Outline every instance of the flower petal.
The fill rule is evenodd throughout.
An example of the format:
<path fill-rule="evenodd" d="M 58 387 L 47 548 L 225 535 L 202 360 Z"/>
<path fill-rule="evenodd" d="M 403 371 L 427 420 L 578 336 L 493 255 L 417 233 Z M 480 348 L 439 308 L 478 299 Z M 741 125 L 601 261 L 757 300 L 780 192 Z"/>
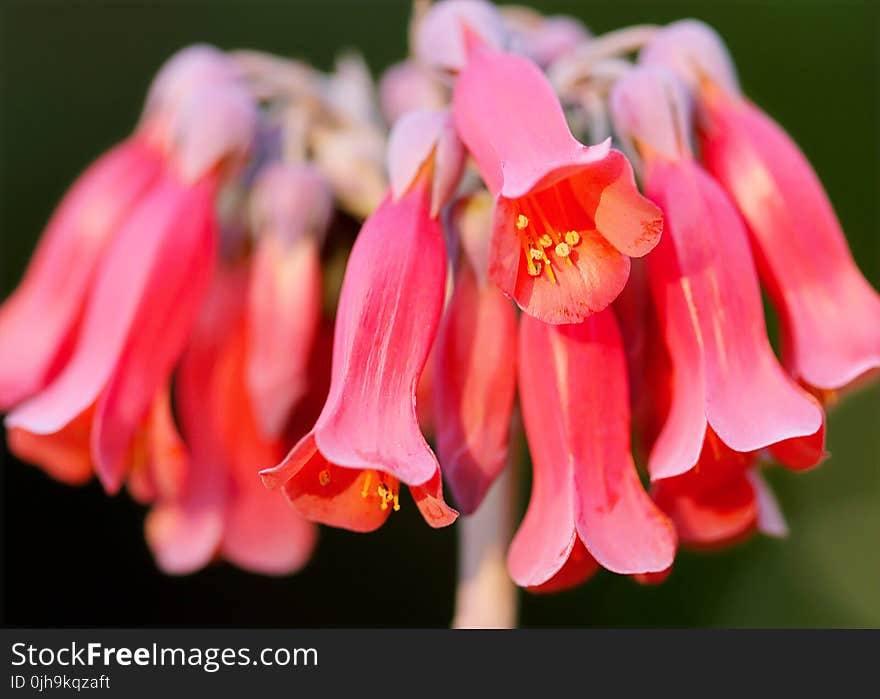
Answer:
<path fill-rule="evenodd" d="M 125 348 L 97 405 L 92 441 L 96 472 L 107 490 L 114 493 L 121 481 L 125 454 L 136 430 L 145 417 L 159 386 L 169 379 L 172 368 L 180 355 L 204 297 L 213 267 L 216 231 L 213 211 L 215 184 L 209 180 L 185 190 L 174 209 L 170 225 L 149 233 L 161 239 L 161 245 L 139 301 Z M 125 258 L 125 267 L 140 262 L 133 252 Z"/>
<path fill-rule="evenodd" d="M 509 200 L 498 199 L 494 213 L 489 263 L 489 277 L 506 294 L 513 298 L 523 311 L 548 323 L 568 323 L 579 322 L 608 306 L 625 286 L 630 271 L 630 259 L 619 252 L 595 230 L 586 230 L 581 233 L 582 240 L 575 255 L 571 255 L 572 264 L 558 264 L 553 267 L 556 282 L 547 279 L 544 271 L 539 278 L 530 275 L 515 226 L 516 210 Z"/>
<path fill-rule="evenodd" d="M 537 594 L 553 593 L 572 588 L 581 584 L 591 577 L 600 567 L 580 540 L 576 539 L 565 563 L 550 579 L 539 585 L 527 588 L 529 592 Z"/>
<path fill-rule="evenodd" d="M 373 498 L 363 496 L 367 489 L 366 479 L 370 476 L 370 472 L 337 466 L 328 462 L 317 449 L 313 434 L 309 433 L 295 446 L 278 466 L 259 473 L 268 487 L 283 484 L 284 493 L 297 512 L 310 521 L 360 532 L 368 532 L 379 528 L 389 516 L 391 508 L 382 509 Z"/>
<path fill-rule="evenodd" d="M 551 326 L 526 316 L 521 319 L 520 356 L 520 387 L 523 416 L 537 477 L 546 470 L 557 478 L 555 499 L 567 496 L 573 498 L 572 523 L 588 551 L 602 566 L 619 573 L 641 573 L 665 570 L 673 561 L 676 542 L 673 528 L 642 488 L 630 454 L 628 391 L 622 342 L 613 313 L 608 310 L 577 325 Z M 555 517 L 568 516 L 568 507 Z M 571 481 L 565 488 L 558 481 Z"/>
<path fill-rule="evenodd" d="M 682 544 L 698 546 L 717 546 L 729 543 L 745 535 L 754 529 L 757 521 L 757 507 L 755 493 L 746 475 L 757 460 L 757 454 L 736 452 L 725 446 L 711 430 L 707 434 L 697 467 L 679 476 L 656 481 L 652 490 L 652 497 L 674 523 Z"/>
<path fill-rule="evenodd" d="M 16 427 L 7 429 L 8 450 L 20 460 L 38 465 L 54 478 L 71 485 L 77 485 L 87 482 L 93 474 L 90 446 L 90 435 L 92 418 L 94 410 L 90 407 L 59 431 L 51 434 L 38 434 Z"/>
<path fill-rule="evenodd" d="M 607 153 L 607 144 L 588 150 L 573 137 L 568 127 L 559 100 L 548 81 L 534 63 L 523 57 L 483 47 L 476 50 L 457 79 L 453 95 L 453 115 L 459 135 L 476 161 L 485 182 L 492 193 L 515 197 L 525 194 L 546 176 L 549 162 L 556 168 L 584 164 L 602 159 Z"/>
<path fill-rule="evenodd" d="M 656 300 L 659 305 L 674 363 L 678 363 L 672 336 L 689 334 L 683 326 L 690 324 L 693 334 L 687 360 L 691 367 L 702 365 L 705 383 L 705 417 L 724 443 L 738 451 L 753 451 L 790 438 L 811 435 L 820 429 L 824 418 L 818 405 L 786 375 L 777 362 L 767 338 L 760 295 L 745 232 L 736 212 L 718 185 L 691 160 L 670 164 L 651 163 L 647 179 L 649 195 L 663 207 L 667 224 L 666 236 L 648 263 Z M 696 351 L 702 357 L 689 356 Z"/>
<path fill-rule="evenodd" d="M 288 246 L 275 236 L 265 236 L 260 239 L 254 256 L 249 295 L 249 319 L 248 390 L 261 430 L 266 439 L 280 436 L 294 408 L 310 387 L 310 356 L 320 320 L 322 296 L 320 258 L 317 243 L 313 238 L 305 237 Z"/>
<path fill-rule="evenodd" d="M 176 380 L 176 406 L 188 450 L 185 477 L 180 490 L 172 495 L 168 493 L 150 512 L 145 523 L 146 540 L 159 566 L 167 574 L 185 574 L 193 572 L 209 563 L 219 549 L 230 488 L 230 463 L 218 437 L 212 413 L 205 406 L 215 406 L 214 372 L 220 347 L 241 317 L 247 284 L 245 269 L 218 269 L 193 328 L 189 344 L 182 357 Z M 173 471 L 177 466 L 154 461 L 171 457 L 177 460 L 181 455 L 163 450 L 153 452 L 154 472 Z"/>
<path fill-rule="evenodd" d="M 260 481 L 259 470 L 278 462 L 284 452 L 280 441 L 265 438 L 259 430 L 246 388 L 246 372 L 248 349 L 246 325 L 243 320 L 233 330 L 218 356 L 213 375 L 213 413 L 217 439 L 228 458 L 233 482 L 225 517 L 221 551 L 226 559 L 245 569 L 272 575 L 288 574 L 301 568 L 310 558 L 316 539 L 316 528 L 292 509 L 281 494 L 268 491 Z"/>
<path fill-rule="evenodd" d="M 0 410 L 6 410 L 45 387 L 61 367 L 69 352 L 76 326 L 101 256 L 127 215 L 158 176 L 160 163 L 158 155 L 139 138 L 134 137 L 111 149 L 81 175 L 57 208 L 45 231 L 21 284 L 0 309 Z"/>
<path fill-rule="evenodd" d="M 479 506 L 491 485 L 503 470 L 508 453 L 509 429 L 515 394 L 517 324 L 513 307 L 492 284 L 478 286 L 475 273 L 463 258 L 459 265 L 455 288 L 437 336 L 434 390 L 434 408 L 437 450 L 443 471 L 456 502 L 465 514 L 471 513 Z"/>
<path fill-rule="evenodd" d="M 779 538 L 788 537 L 789 529 L 781 508 L 771 488 L 757 469 L 752 469 L 747 476 L 756 494 L 758 511 L 757 520 L 757 527 L 760 532 L 768 536 Z"/>
<path fill-rule="evenodd" d="M 423 484 L 415 486 L 410 486 L 410 492 L 418 508 L 426 522 L 433 528 L 441 528 L 451 525 L 458 517 L 459 513 L 445 502 L 442 490 L 442 480 L 439 468 L 430 480 Z"/>
<path fill-rule="evenodd" d="M 880 297 L 861 274 L 849 250 L 841 227 L 821 184 L 805 157 L 782 129 L 758 109 L 743 99 L 725 96 L 719 90 L 708 90 L 704 97 L 707 125 L 700 135 L 702 150 L 708 169 L 724 184 L 746 219 L 762 278 L 780 314 L 784 344 L 783 359 L 794 376 L 819 389 L 840 389 L 868 372 L 880 368 Z"/>
<path fill-rule="evenodd" d="M 186 191 L 171 177 L 164 177 L 141 201 L 111 244 L 102 262 L 92 289 L 75 349 L 70 361 L 54 381 L 42 392 L 22 405 L 7 417 L 7 426 L 18 426 L 37 433 L 48 434 L 59 430 L 94 402 L 111 377 L 123 351 L 152 272 L 160 264 L 159 257 L 168 231 L 172 230 Z"/>
<path fill-rule="evenodd" d="M 333 367 L 330 395 L 313 433 L 320 452 L 334 465 L 383 471 L 410 485 L 420 485 L 433 477 L 439 464 L 419 429 L 415 407 L 415 390 L 436 333 L 442 308 L 446 276 L 446 252 L 440 224 L 429 216 L 430 197 L 424 180 L 396 202 L 387 199 L 365 223 L 350 255 L 341 293 L 334 340 Z"/>

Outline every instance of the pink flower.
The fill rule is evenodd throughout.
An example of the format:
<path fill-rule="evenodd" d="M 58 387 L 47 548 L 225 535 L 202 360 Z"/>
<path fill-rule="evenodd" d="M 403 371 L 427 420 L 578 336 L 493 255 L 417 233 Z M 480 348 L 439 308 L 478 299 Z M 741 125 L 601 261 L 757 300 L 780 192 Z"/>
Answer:
<path fill-rule="evenodd" d="M 699 107 L 698 131 L 701 151 L 707 168 L 728 192 L 746 220 L 761 277 L 780 315 L 784 364 L 796 379 L 825 392 L 840 389 L 880 366 L 880 297 L 865 279 L 853 260 L 838 220 L 816 174 L 792 139 L 770 118 L 741 94 L 730 58 L 720 39 L 707 25 L 691 20 L 671 24 L 643 52 L 642 61 L 673 66 L 688 81 Z"/>
<path fill-rule="evenodd" d="M 257 412 L 257 422 L 266 438 L 278 437 L 282 433 L 291 413 L 310 387 L 310 369 L 309 360 L 321 317 L 322 285 L 320 246 L 333 213 L 333 199 L 327 183 L 315 170 L 306 166 L 295 167 L 277 163 L 266 168 L 254 184 L 251 199 L 252 226 L 258 238 L 253 263 L 248 313 L 249 345 L 247 375 L 248 389 Z"/>
<path fill-rule="evenodd" d="M 7 427 L 41 435 L 61 433 L 85 413 L 94 410 L 88 429 L 92 462 L 107 491 L 116 492 L 125 480 L 127 454 L 159 388 L 167 383 L 174 364 L 182 349 L 211 274 L 216 242 L 215 197 L 224 172 L 246 155 L 256 118 L 255 106 L 245 89 L 218 67 L 228 59 L 214 49 L 198 48 L 174 57 L 159 75 L 137 134 L 161 153 L 161 159 L 145 190 L 132 200 L 130 208 L 114 213 L 112 230 L 103 228 L 106 249 L 86 261 L 96 265 L 91 279 L 68 289 L 81 293 L 82 318 L 66 362 L 41 391 L 17 407 L 7 418 Z M 193 75 L 216 78 L 218 82 L 193 82 Z"/>
<path fill-rule="evenodd" d="M 453 110 L 456 126 L 495 200 L 488 276 L 527 313 L 550 323 L 576 323 L 607 307 L 621 291 L 629 275 L 630 257 L 646 255 L 657 243 L 663 226 L 660 211 L 637 192 L 629 162 L 607 142 L 587 148 L 577 141 L 569 130 L 560 104 L 545 76 L 529 60 L 470 41 L 469 61 L 459 75 L 453 95 Z"/>
<path fill-rule="evenodd" d="M 102 255 L 125 219 L 159 177 L 161 166 L 161 155 L 141 136 L 135 135 L 101 157 L 82 174 L 62 201 L 49 223 L 20 285 L 0 308 L 0 410 L 7 410 L 41 390 L 53 379 L 69 357 L 88 290 L 93 282 Z"/>
<path fill-rule="evenodd" d="M 519 385 L 523 418 L 534 467 L 532 494 L 526 516 L 511 545 L 508 560 L 510 572 L 517 584 L 547 590 L 572 585 L 586 578 L 595 568 L 595 562 L 612 571 L 629 574 L 665 571 L 672 563 L 677 544 L 672 525 L 643 490 L 630 453 L 629 400 L 623 344 L 612 310 L 605 310 L 576 325 L 549 325 L 525 315 L 521 319 L 519 354 Z"/>
<path fill-rule="evenodd" d="M 505 465 L 508 453 L 509 430 L 514 404 L 516 369 L 517 320 L 514 307 L 485 276 L 485 251 L 471 248 L 487 248 L 490 223 L 491 197 L 484 191 L 459 201 L 451 215 L 454 232 L 464 251 L 459 257 L 455 272 L 455 286 L 444 315 L 434 349 L 435 375 L 433 384 L 434 418 L 438 454 L 443 471 L 457 504 L 466 515 L 476 510 Z"/>
<path fill-rule="evenodd" d="M 649 468 L 653 480 L 684 474 L 697 464 L 710 426 L 724 444 L 741 453 L 778 445 L 781 450 L 797 452 L 796 467 L 814 466 L 823 456 L 824 416 L 819 404 L 788 377 L 775 358 L 766 333 L 759 289 L 746 232 L 736 211 L 721 188 L 691 157 L 688 141 L 687 104 L 679 84 L 670 73 L 658 68 L 639 68 L 617 85 L 611 98 L 616 126 L 634 142 L 644 159 L 646 193 L 663 209 L 666 223 L 665 236 L 646 264 L 659 320 L 672 363 L 669 413 L 650 453 Z"/>
<path fill-rule="evenodd" d="M 334 339 L 332 376 L 329 396 L 313 429 L 296 445 L 278 467 L 261 472 L 268 487 L 281 485 L 294 507 L 310 520 L 361 531 L 376 529 L 399 507 L 399 483 L 408 485 L 425 520 L 433 526 L 446 526 L 458 516 L 443 500 L 439 463 L 420 432 L 415 405 L 416 390 L 439 324 L 446 279 L 446 253 L 441 226 L 433 213 L 442 203 L 438 193 L 448 192 L 449 170 L 460 172 L 461 158 L 443 156 L 455 152 L 451 131 L 431 119 L 439 128 L 426 131 L 426 143 L 411 142 L 412 130 L 399 122 L 389 150 L 392 192 L 363 225 L 349 258 L 339 302 Z M 408 148 L 394 146 L 395 138 L 404 141 Z M 403 120 L 422 118 L 413 113 Z M 410 180 L 397 174 L 407 171 Z"/>
<path fill-rule="evenodd" d="M 178 435 L 172 419 L 164 423 L 166 441 L 179 443 L 178 449 L 155 452 L 151 460 L 154 479 L 165 473 L 180 471 L 179 487 L 159 489 L 145 525 L 146 537 L 160 567 L 167 573 L 182 574 L 198 570 L 218 555 L 243 568 L 266 574 L 288 574 L 301 568 L 309 558 L 316 542 L 316 528 L 293 511 L 279 494 L 269 492 L 262 486 L 258 473 L 259 467 L 276 462 L 284 453 L 286 437 L 267 439 L 258 427 L 253 399 L 247 388 L 248 347 L 246 317 L 248 279 L 241 265 L 219 271 L 193 332 L 178 375 L 177 402 L 184 437 Z M 320 392 L 321 381 L 315 381 L 314 385 Z"/>

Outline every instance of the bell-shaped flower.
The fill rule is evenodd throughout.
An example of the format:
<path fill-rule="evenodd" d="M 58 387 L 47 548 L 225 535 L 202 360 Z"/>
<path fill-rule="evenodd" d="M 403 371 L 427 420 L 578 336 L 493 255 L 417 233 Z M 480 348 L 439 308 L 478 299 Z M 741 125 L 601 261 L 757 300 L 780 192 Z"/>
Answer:
<path fill-rule="evenodd" d="M 454 189 L 463 164 L 463 154 L 445 115 L 412 113 L 397 123 L 388 148 L 392 190 L 362 227 L 347 263 L 336 319 L 330 393 L 315 426 L 277 467 L 261 472 L 268 487 L 281 485 L 294 507 L 309 520 L 360 531 L 369 531 L 383 524 L 390 512 L 399 508 L 400 483 L 408 485 L 424 518 L 433 526 L 447 526 L 458 516 L 443 500 L 439 464 L 419 428 L 416 407 L 416 390 L 439 325 L 446 282 L 446 253 L 442 229 L 436 213 Z M 426 125 L 424 130 L 412 128 L 413 123 Z"/>
<path fill-rule="evenodd" d="M 256 106 L 244 87 L 234 79 L 206 83 L 178 95 L 173 89 L 178 84 L 163 71 L 157 80 L 171 91 L 152 96 L 140 129 L 163 155 L 158 175 L 123 218 L 102 252 L 83 303 L 82 317 L 68 360 L 47 386 L 19 406 L 7 418 L 7 427 L 45 436 L 61 433 L 87 411 L 94 410 L 89 428 L 92 462 L 107 491 L 116 492 L 126 478 L 125 466 L 130 448 L 159 388 L 167 383 L 207 287 L 213 266 L 217 223 L 214 209 L 217 190 L 227 169 L 241 161 L 249 147 L 256 120 Z M 177 59 L 170 61 L 183 74 L 191 68 L 191 62 Z M 215 60 L 229 60 L 214 50 Z"/>
<path fill-rule="evenodd" d="M 767 336 L 760 293 L 746 233 L 740 217 L 720 186 L 700 168 L 690 154 L 687 101 L 681 84 L 664 68 L 638 68 L 616 85 L 611 99 L 616 128 L 635 144 L 644 161 L 645 191 L 663 210 L 667 229 L 660 244 L 647 261 L 648 274 L 672 369 L 669 413 L 650 454 L 649 467 L 653 480 L 682 474 L 697 465 L 708 427 L 733 451 L 748 452 L 798 439 L 806 443 L 801 451 L 813 453 L 812 466 L 823 457 L 824 413 L 816 401 L 792 381 L 777 362 Z"/>
<path fill-rule="evenodd" d="M 261 431 L 268 438 L 280 436 L 297 403 L 309 389 L 310 377 L 309 360 L 321 317 L 322 291 L 320 247 L 333 213 L 333 199 L 327 183 L 317 171 L 305 165 L 297 166 L 275 163 L 262 170 L 253 186 L 250 209 L 252 229 L 257 238 L 249 295 L 248 323 L 249 327 L 248 386 Z"/>
<path fill-rule="evenodd" d="M 510 547 L 508 562 L 511 575 L 519 585 L 547 590 L 575 584 L 586 578 L 598 564 L 614 572 L 628 574 L 660 572 L 672 565 L 677 542 L 673 526 L 643 489 L 630 452 L 630 414 L 625 353 L 614 313 L 609 309 L 575 325 L 549 325 L 528 316 L 521 317 L 519 352 L 519 391 L 524 424 L 532 458 L 534 474 L 531 497 L 526 515 Z"/>
<path fill-rule="evenodd" d="M 47 226 L 21 283 L 0 309 L 0 410 L 8 410 L 45 387 L 57 374 L 69 357 L 87 294 L 95 276 L 102 254 L 127 217 L 159 177 L 161 166 L 161 155 L 140 136 L 136 134 L 101 157 L 82 174 L 65 196 Z"/>
<path fill-rule="evenodd" d="M 880 297 L 862 275 L 852 257 L 839 222 L 819 180 L 806 158 L 785 131 L 741 93 L 730 57 L 717 33 L 704 24 L 690 19 L 667 26 L 642 52 L 641 61 L 669 65 L 687 80 L 698 103 L 698 129 L 700 150 L 707 169 L 724 186 L 746 221 L 761 277 L 780 316 L 783 361 L 795 378 L 821 391 L 835 391 L 880 367 Z"/>
<path fill-rule="evenodd" d="M 316 541 L 316 528 L 293 511 L 279 494 L 267 491 L 260 483 L 259 468 L 282 457 L 286 438 L 265 438 L 259 428 L 252 397 L 246 386 L 249 348 L 246 319 L 248 286 L 247 271 L 240 265 L 219 270 L 200 313 L 178 371 L 176 391 L 177 410 L 183 433 L 179 435 L 172 420 L 164 421 L 165 443 L 178 443 L 177 449 L 154 450 L 151 458 L 153 479 L 159 480 L 163 474 L 178 474 L 176 488 L 158 488 L 145 525 L 146 538 L 162 571 L 172 574 L 191 573 L 219 556 L 245 569 L 266 574 L 288 574 L 301 568 L 310 556 Z"/>
<path fill-rule="evenodd" d="M 510 424 L 514 403 L 516 372 L 517 319 L 514 307 L 485 276 L 485 263 L 488 247 L 492 198 L 487 191 L 482 190 L 461 199 L 450 212 L 450 227 L 461 251 L 454 273 L 454 288 L 444 313 L 434 349 L 433 413 L 437 450 L 444 476 L 461 511 L 467 515 L 475 511 L 505 466 L 508 453 Z"/>
<path fill-rule="evenodd" d="M 470 58 L 458 77 L 453 94 L 455 125 L 495 199 L 488 276 L 527 313 L 548 323 L 576 323 L 607 307 L 625 286 L 630 270 L 630 257 L 645 256 L 656 244 L 662 230 L 662 216 L 657 207 L 638 193 L 629 161 L 607 142 L 587 148 L 572 136 L 558 98 L 542 72 L 528 59 L 488 47 L 465 29 Z"/>

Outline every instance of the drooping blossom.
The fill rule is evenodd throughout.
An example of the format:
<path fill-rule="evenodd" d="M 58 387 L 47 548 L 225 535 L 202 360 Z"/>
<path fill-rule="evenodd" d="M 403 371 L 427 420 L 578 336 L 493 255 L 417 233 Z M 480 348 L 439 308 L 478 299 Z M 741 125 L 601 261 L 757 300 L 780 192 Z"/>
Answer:
<path fill-rule="evenodd" d="M 0 409 L 5 411 L 44 388 L 57 374 L 69 357 L 88 290 L 93 282 L 101 256 L 124 220 L 158 178 L 161 166 L 161 155 L 141 136 L 136 134 L 101 157 L 83 173 L 62 201 L 49 223 L 21 283 L 0 309 Z"/>
<path fill-rule="evenodd" d="M 607 307 L 621 291 L 629 275 L 631 257 L 646 255 L 657 243 L 663 226 L 659 210 L 637 191 L 629 161 L 607 142 L 587 148 L 575 139 L 568 128 L 560 103 L 546 78 L 530 60 L 483 45 L 465 29 L 465 37 L 470 37 L 468 62 L 457 78 L 452 98 L 456 126 L 495 199 L 489 266 L 489 277 L 526 312 L 548 323 L 574 323 Z"/>
<path fill-rule="evenodd" d="M 160 164 L 148 188 L 117 218 L 89 281 L 69 290 L 83 293 L 80 322 L 66 362 L 42 390 L 17 407 L 7 418 L 7 428 L 31 433 L 31 440 L 63 441 L 70 425 L 84 426 L 84 413 L 93 415 L 86 425 L 94 469 L 108 492 L 115 492 L 125 480 L 127 460 L 135 437 L 160 387 L 166 383 L 181 351 L 210 277 L 216 243 L 215 199 L 226 172 L 240 162 L 250 146 L 256 115 L 254 101 L 236 78 L 223 53 L 208 47 L 193 47 L 172 58 L 155 80 L 136 139 L 141 137 L 160 153 Z"/>
<path fill-rule="evenodd" d="M 276 163 L 264 169 L 254 184 L 251 196 L 252 227 L 257 237 L 249 294 L 247 386 L 256 410 L 257 423 L 265 437 L 279 437 L 293 411 L 310 386 L 310 365 L 311 351 L 321 318 L 322 286 L 320 246 L 333 212 L 333 198 L 323 177 L 314 168 Z"/>
<path fill-rule="evenodd" d="M 660 68 L 643 67 L 635 70 L 616 85 L 611 102 L 616 128 L 634 144 L 643 158 L 646 192 L 663 210 L 666 223 L 664 238 L 647 261 L 648 277 L 671 364 L 669 412 L 651 451 L 648 468 L 654 480 L 683 474 L 697 465 L 709 427 L 732 450 L 745 453 L 772 446 L 796 468 L 813 466 L 824 457 L 824 414 L 816 401 L 787 376 L 775 358 L 766 333 L 758 283 L 744 226 L 724 191 L 692 158 L 689 143 L 688 103 L 682 87 L 672 74 Z"/>
<path fill-rule="evenodd" d="M 625 355 L 621 336 L 612 309 L 608 309 L 576 325 L 550 325 L 525 315 L 521 318 L 518 368 L 520 400 L 534 471 L 531 497 L 526 515 L 511 545 L 508 560 L 510 572 L 517 584 L 547 592 L 576 584 L 587 578 L 599 565 L 617 573 L 636 574 L 662 572 L 671 566 L 677 542 L 673 526 L 644 491 L 630 453 L 630 414 Z"/>
<path fill-rule="evenodd" d="M 293 511 L 279 494 L 267 491 L 259 480 L 258 469 L 280 459 L 289 443 L 287 431 L 269 439 L 259 427 L 254 394 L 248 390 L 249 344 L 247 320 L 249 277 L 258 271 L 255 266 L 248 271 L 249 262 L 220 266 L 193 330 L 177 375 L 176 402 L 182 428 L 179 435 L 172 419 L 164 422 L 166 441 L 179 444 L 176 450 L 153 452 L 151 459 L 153 481 L 161 482 L 163 474 L 178 473 L 175 488 L 158 488 L 150 500 L 153 504 L 145 525 L 146 538 L 161 569 L 175 575 L 193 572 L 219 556 L 245 569 L 268 574 L 286 574 L 301 568 L 308 559 L 316 541 L 316 528 Z M 326 389 L 320 354 L 312 357 L 312 391 L 320 396 Z M 299 410 L 314 414 L 301 400 Z M 286 345 L 292 351 L 298 350 L 294 339 Z"/>
<path fill-rule="evenodd" d="M 408 486 L 425 520 L 434 527 L 449 525 L 458 514 L 444 502 L 439 464 L 419 429 L 415 403 L 417 385 L 435 337 L 442 309 L 446 279 L 446 252 L 438 211 L 457 183 L 463 164 L 463 151 L 449 123 L 448 114 L 413 112 L 396 124 L 389 148 L 390 193 L 361 229 L 348 262 L 337 311 L 330 392 L 316 424 L 277 467 L 261 472 L 269 487 L 281 485 L 293 506 L 310 520 L 359 531 L 369 531 L 382 525 L 392 510 L 400 509 L 399 490 L 402 483 Z"/>
<path fill-rule="evenodd" d="M 701 22 L 686 20 L 668 25 L 642 52 L 640 61 L 670 66 L 687 82 L 698 104 L 698 129 L 700 150 L 707 169 L 725 188 L 746 220 L 760 275 L 780 316 L 783 362 L 795 378 L 821 391 L 836 391 L 880 366 L 880 297 L 861 274 L 849 250 L 839 222 L 819 180 L 806 158 L 785 131 L 742 94 L 730 57 L 717 33 Z"/>
<path fill-rule="evenodd" d="M 485 274 L 490 227 L 492 197 L 484 189 L 462 198 L 450 214 L 450 226 L 460 251 L 454 271 L 454 288 L 446 308 L 434 349 L 433 405 L 437 450 L 443 472 L 458 506 L 466 515 L 475 511 L 506 464 L 516 381 L 516 362 L 517 322 L 514 308 Z"/>

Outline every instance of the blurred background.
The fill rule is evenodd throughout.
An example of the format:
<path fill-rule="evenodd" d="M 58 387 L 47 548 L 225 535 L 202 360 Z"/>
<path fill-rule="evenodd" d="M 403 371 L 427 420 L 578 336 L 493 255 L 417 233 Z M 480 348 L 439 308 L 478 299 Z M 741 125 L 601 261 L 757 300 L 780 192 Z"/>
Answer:
<path fill-rule="evenodd" d="M 406 507 L 375 535 L 323 529 L 315 558 L 301 574 L 281 579 L 258 577 L 220 563 L 190 577 L 168 578 L 156 570 L 142 536 L 143 509 L 124 495 L 108 498 L 96 484 L 74 489 L 52 481 L 39 470 L 15 460 L 2 448 L 4 623 L 19 626 L 446 626 L 451 621 L 455 563 L 455 528 L 436 531 L 425 526 L 414 507 Z M 167 56 L 190 42 L 211 42 L 223 48 L 254 48 L 303 58 L 326 70 L 342 48 L 360 48 L 375 73 L 404 56 L 409 5 L 406 0 L 250 0 L 200 1 L 23 0 L 1 2 L 0 20 L 0 298 L 15 286 L 45 222 L 66 187 L 95 156 L 130 133 L 151 77 Z M 757 538 L 722 553 L 680 555 L 670 580 L 651 589 L 605 571 L 574 591 L 552 596 L 520 595 L 523 626 L 880 626 L 880 385 L 848 397 L 829 417 L 829 459 L 818 471 L 799 475 L 774 469 L 769 475 L 791 527 L 788 541 Z M 528 4 L 545 12 L 576 15 L 597 34 L 627 24 L 699 17 L 718 28 L 735 57 L 745 91 L 793 135 L 817 169 L 843 223 L 857 261 L 875 287 L 880 286 L 880 231 L 878 211 L 880 144 L 880 12 L 874 0 L 609 0 L 532 1 Z"/>

